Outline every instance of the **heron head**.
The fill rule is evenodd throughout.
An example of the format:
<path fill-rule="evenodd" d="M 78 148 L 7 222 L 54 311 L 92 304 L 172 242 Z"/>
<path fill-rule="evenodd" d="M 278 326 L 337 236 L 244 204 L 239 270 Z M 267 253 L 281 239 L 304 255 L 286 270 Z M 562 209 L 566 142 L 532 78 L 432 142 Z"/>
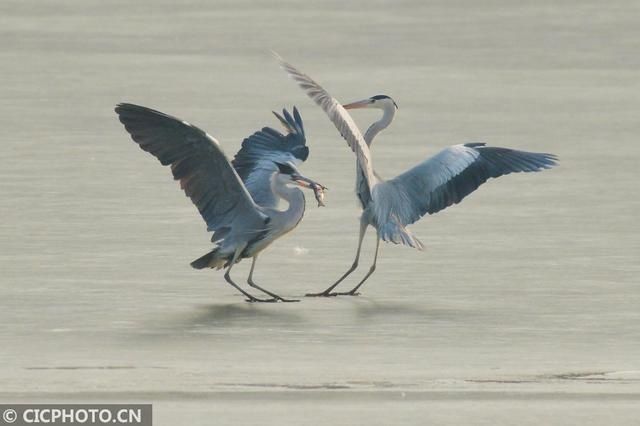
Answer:
<path fill-rule="evenodd" d="M 276 163 L 278 170 L 278 178 L 282 184 L 294 184 L 303 188 L 314 190 L 314 194 L 319 206 L 324 206 L 323 200 L 324 196 L 324 191 L 328 189 L 324 186 L 302 175 L 296 167 L 296 166 L 289 162 L 285 163 Z"/>
<path fill-rule="evenodd" d="M 345 109 L 375 108 L 380 109 L 386 109 L 392 107 L 397 109 L 398 107 L 394 100 L 390 97 L 386 95 L 376 95 L 369 98 L 343 105 Z"/>

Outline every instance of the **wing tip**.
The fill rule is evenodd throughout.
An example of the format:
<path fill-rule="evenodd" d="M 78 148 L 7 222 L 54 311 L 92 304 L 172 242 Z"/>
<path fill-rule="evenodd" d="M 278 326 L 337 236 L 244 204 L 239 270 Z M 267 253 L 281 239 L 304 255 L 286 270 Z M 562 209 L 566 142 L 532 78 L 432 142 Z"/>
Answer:
<path fill-rule="evenodd" d="M 160 111 L 140 105 L 124 102 L 120 102 L 114 107 L 114 111 L 119 115 L 122 115 L 128 113 L 146 113 L 175 119 L 175 117 L 170 116 Z"/>
<path fill-rule="evenodd" d="M 115 105 L 114 110 L 119 115 L 135 106 L 136 105 L 124 102 L 120 102 Z"/>
<path fill-rule="evenodd" d="M 278 54 L 275 50 L 271 49 L 270 48 L 270 52 L 273 58 L 277 60 L 279 62 L 284 62 L 284 60 L 281 55 Z"/>

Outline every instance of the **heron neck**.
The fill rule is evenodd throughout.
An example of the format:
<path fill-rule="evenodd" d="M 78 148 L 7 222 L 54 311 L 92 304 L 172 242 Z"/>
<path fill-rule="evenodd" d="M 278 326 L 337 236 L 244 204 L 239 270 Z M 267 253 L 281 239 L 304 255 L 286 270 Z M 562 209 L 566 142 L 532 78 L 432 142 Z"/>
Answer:
<path fill-rule="evenodd" d="M 275 215 L 272 217 L 272 221 L 277 222 L 272 224 L 274 229 L 281 229 L 283 234 L 295 228 L 302 218 L 305 210 L 305 198 L 303 192 L 299 189 L 283 184 L 275 183 L 273 187 L 275 194 L 288 203 L 288 208 L 285 210 L 277 210 Z"/>
<path fill-rule="evenodd" d="M 389 126 L 393 120 L 396 112 L 395 106 L 390 104 L 385 104 L 383 111 L 383 115 L 381 119 L 373 123 L 367 130 L 364 136 L 366 143 L 370 146 L 372 142 L 376 135 Z"/>

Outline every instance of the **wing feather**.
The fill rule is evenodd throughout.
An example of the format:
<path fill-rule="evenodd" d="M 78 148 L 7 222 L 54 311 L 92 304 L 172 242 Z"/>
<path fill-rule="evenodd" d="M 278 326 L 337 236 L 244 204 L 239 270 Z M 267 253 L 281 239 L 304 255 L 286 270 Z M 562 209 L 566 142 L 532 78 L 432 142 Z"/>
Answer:
<path fill-rule="evenodd" d="M 144 150 L 152 154 L 164 165 L 170 165 L 174 179 L 180 181 L 180 186 L 196 206 L 211 232 L 224 229 L 223 234 L 236 223 L 241 223 L 245 231 L 258 230 L 268 218 L 263 214 L 250 196 L 240 178 L 224 154 L 217 141 L 205 132 L 189 123 L 155 110 L 133 104 L 121 103 L 115 108 L 120 120 L 135 142 Z"/>
<path fill-rule="evenodd" d="M 381 184 L 380 190 L 389 198 L 393 198 L 393 202 L 385 204 L 394 212 L 381 212 L 381 214 L 395 214 L 403 225 L 411 224 L 427 213 L 432 214 L 458 203 L 489 179 L 513 173 L 524 172 L 536 172 L 551 168 L 557 164 L 557 157 L 551 154 L 527 152 L 499 147 L 488 147 L 481 143 L 472 143 L 451 146 L 395 178 Z"/>
<path fill-rule="evenodd" d="M 281 66 L 288 74 L 307 94 L 315 103 L 321 107 L 346 141 L 351 150 L 356 154 L 357 160 L 362 169 L 369 188 L 373 188 L 378 181 L 374 173 L 369 148 L 364 139 L 359 129 L 348 112 L 342 106 L 338 101 L 334 98 L 323 88 L 311 78 L 275 54 Z"/>
<path fill-rule="evenodd" d="M 307 159 L 309 154 L 302 120 L 297 108 L 293 107 L 293 116 L 284 108 L 282 114 L 273 113 L 288 133 L 285 135 L 270 127 L 265 127 L 248 137 L 242 142 L 242 146 L 232 161 L 233 166 L 241 178 L 254 201 L 262 207 L 275 208 L 278 204 L 278 200 L 271 188 L 271 175 L 278 169 L 275 163 L 284 163 L 291 162 L 295 164 L 299 164 Z"/>

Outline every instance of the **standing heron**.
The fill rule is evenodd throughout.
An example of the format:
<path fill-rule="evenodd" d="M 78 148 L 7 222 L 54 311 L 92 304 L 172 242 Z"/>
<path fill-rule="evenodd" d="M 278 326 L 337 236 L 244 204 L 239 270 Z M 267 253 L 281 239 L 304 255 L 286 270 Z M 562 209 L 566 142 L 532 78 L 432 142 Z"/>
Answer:
<path fill-rule="evenodd" d="M 396 177 L 390 180 L 384 180 L 374 171 L 369 146 L 377 134 L 390 125 L 398 108 L 393 99 L 385 95 L 378 95 L 343 106 L 315 81 L 276 55 L 282 67 L 299 85 L 315 103 L 321 107 L 339 131 L 357 157 L 357 169 L 356 192 L 363 209 L 360 221 L 359 241 L 355 259 L 351 267 L 333 284 L 323 292 L 307 294 L 307 296 L 357 295 L 360 287 L 375 272 L 380 240 L 406 245 L 422 251 L 423 245 L 406 227 L 427 214 L 433 214 L 459 202 L 489 179 L 516 172 L 536 172 L 556 166 L 556 156 L 544 153 L 533 153 L 498 147 L 489 147 L 482 143 L 470 143 L 451 146 Z M 332 292 L 335 287 L 357 268 L 363 240 L 368 226 L 373 226 L 377 232 L 376 247 L 373 263 L 365 277 L 349 292 Z M 346 109 L 374 108 L 383 110 L 382 118 L 370 126 L 363 136 Z"/>
<path fill-rule="evenodd" d="M 120 120 L 133 139 L 141 148 L 154 156 L 164 165 L 170 165 L 174 179 L 180 181 L 180 186 L 196 206 L 207 225 L 207 231 L 214 231 L 211 240 L 215 246 L 213 250 L 192 262 L 191 266 L 197 269 L 212 268 L 226 268 L 225 280 L 245 296 L 249 302 L 289 302 L 297 300 L 286 299 L 259 286 L 252 279 L 258 254 L 274 241 L 296 227 L 302 218 L 305 210 L 305 198 L 302 191 L 289 185 L 295 185 L 313 190 L 320 206 L 322 203 L 323 186 L 301 175 L 296 166 L 307 159 L 308 154 L 302 120 L 297 109 L 293 108 L 293 116 L 284 109 L 282 115 L 273 112 L 287 132 L 286 136 L 271 128 L 265 127 L 244 140 L 232 163 L 228 161 L 217 140 L 200 129 L 186 122 L 161 112 L 137 105 L 123 103 L 114 108 Z M 238 286 L 229 276 L 233 265 L 245 258 L 253 258 L 247 282 L 252 287 L 268 295 L 269 299 L 255 297 Z M 280 199 L 289 203 L 285 211 L 277 209 Z"/>

